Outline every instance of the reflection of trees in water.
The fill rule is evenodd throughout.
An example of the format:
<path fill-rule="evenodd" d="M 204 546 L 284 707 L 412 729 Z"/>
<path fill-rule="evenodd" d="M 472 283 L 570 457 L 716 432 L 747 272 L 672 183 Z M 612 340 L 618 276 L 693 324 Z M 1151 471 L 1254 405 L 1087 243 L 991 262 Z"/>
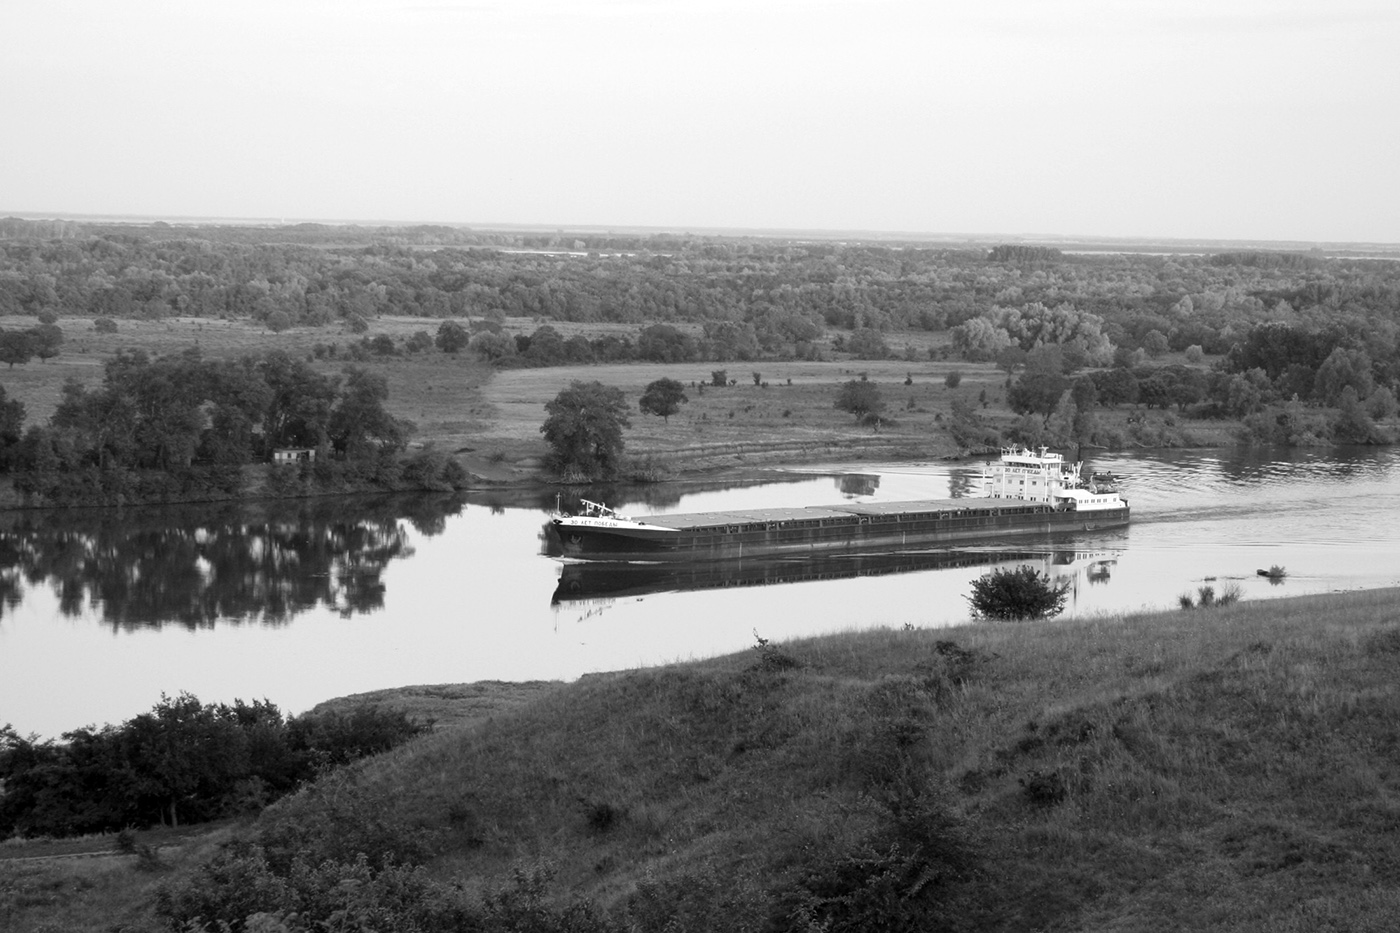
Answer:
<path fill-rule="evenodd" d="M 954 470 L 950 476 L 949 496 L 953 498 L 960 498 L 975 497 L 981 495 L 982 489 L 982 464 L 974 468 Z"/>
<path fill-rule="evenodd" d="M 875 474 L 854 474 L 842 474 L 835 477 L 836 486 L 843 496 L 854 497 L 865 495 L 873 495 L 880 486 L 880 476 Z"/>
<path fill-rule="evenodd" d="M 383 570 L 393 559 L 412 556 L 405 522 L 426 536 L 442 532 L 448 515 L 460 513 L 461 501 L 453 497 L 354 499 L 321 499 L 254 510 L 235 506 L 91 512 L 75 515 L 24 516 L 0 535 L 0 557 L 8 567 L 0 576 L 0 598 L 13 603 L 20 598 L 19 577 L 33 585 L 48 582 L 56 590 L 61 613 L 75 617 L 90 607 L 116 630 L 177 623 L 192 629 L 228 622 L 288 623 L 296 614 L 321 605 L 347 616 L 381 609 L 384 599 Z"/>

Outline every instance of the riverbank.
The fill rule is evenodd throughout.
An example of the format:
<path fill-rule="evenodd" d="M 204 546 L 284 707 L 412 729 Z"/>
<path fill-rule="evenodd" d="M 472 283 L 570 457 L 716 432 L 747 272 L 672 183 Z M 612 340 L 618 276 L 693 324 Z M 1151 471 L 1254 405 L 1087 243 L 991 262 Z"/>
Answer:
<path fill-rule="evenodd" d="M 433 733 L 281 802 L 242 835 L 266 846 L 267 865 L 246 854 L 206 872 L 228 831 L 143 869 L 138 863 L 79 867 L 0 866 L 0 916 L 15 933 L 49 928 L 61 916 L 67 929 L 99 929 L 119 915 L 131 930 L 156 929 L 149 902 L 155 879 L 210 909 L 277 910 L 276 892 L 326 883 L 342 897 L 301 901 L 344 906 L 345 878 L 358 877 L 356 909 L 396 910 L 382 882 L 351 868 L 355 846 L 410 853 L 426 867 L 416 904 L 474 903 L 488 892 L 514 890 L 546 915 L 590 902 L 595 916 L 635 929 L 756 930 L 788 922 L 799 907 L 821 918 L 844 903 L 873 929 L 894 909 L 925 928 L 952 908 L 960 929 L 1384 930 L 1400 907 L 1400 773 L 1393 767 L 1400 696 L 1392 674 L 1400 649 L 1400 589 L 1241 603 L 1230 608 L 937 629 L 888 629 L 772 643 L 714 659 L 583 678 L 446 726 L 458 703 L 495 693 L 493 684 L 403 688 L 374 695 L 376 703 L 403 702 L 444 722 Z M 276 885 L 278 859 L 319 866 Z M 268 881 L 226 890 L 223 876 Z M 511 888 L 521 870 L 534 888 Z"/>
<path fill-rule="evenodd" d="M 1018 419 L 1006 405 L 1006 375 L 991 364 L 948 360 L 877 360 L 629 363 L 498 370 L 469 354 L 451 355 L 432 350 L 410 355 L 368 358 L 357 363 L 386 378 L 389 413 L 413 424 L 409 454 L 428 447 L 456 460 L 466 470 L 471 488 L 542 485 L 553 479 L 542 470 L 547 449 L 539 430 L 545 418 L 544 405 L 573 380 L 596 381 L 619 388 L 634 403 L 649 383 L 664 376 L 684 384 L 688 401 L 668 420 L 633 411 L 625 435 L 626 455 L 644 474 L 660 478 L 701 476 L 730 470 L 842 460 L 937 459 L 957 456 L 963 451 L 948 432 L 955 397 L 973 404 L 989 428 L 1005 431 Z M 351 342 L 350 336 L 325 328 L 296 327 L 274 334 L 255 322 L 180 318 L 122 321 L 118 333 L 99 333 L 81 318 L 64 321 L 68 340 L 61 355 L 41 365 L 16 366 L 6 371 L 6 396 L 25 405 L 27 425 L 43 424 L 51 417 L 69 380 L 92 390 L 101 385 L 104 364 L 120 349 L 139 348 L 155 356 L 196 349 L 207 358 L 235 358 L 279 350 L 307 360 L 321 374 L 338 375 L 348 360 L 318 355 L 329 344 Z M 1236 446 L 1239 422 L 1190 420 L 1174 412 L 1126 407 L 1096 412 L 1100 425 L 1126 448 Z M 878 431 L 833 407 L 839 384 L 863 376 L 878 386 L 885 406 Z M 409 317 L 376 318 L 375 331 L 399 341 L 441 322 Z M 20 506 L 9 483 L 0 481 L 0 509 Z M 529 333 L 534 323 L 515 319 L 505 321 L 509 332 Z M 245 498 L 266 494 L 256 476 L 250 477 Z M 582 325 L 559 325 L 566 336 L 587 331 Z M 721 369 L 733 385 L 713 385 Z"/>

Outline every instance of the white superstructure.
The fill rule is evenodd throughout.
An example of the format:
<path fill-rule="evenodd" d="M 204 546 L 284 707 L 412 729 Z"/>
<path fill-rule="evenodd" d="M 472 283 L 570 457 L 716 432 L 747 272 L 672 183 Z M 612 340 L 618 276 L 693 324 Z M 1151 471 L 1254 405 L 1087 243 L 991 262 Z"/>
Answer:
<path fill-rule="evenodd" d="M 1081 476 L 1082 463 L 1066 463 L 1062 455 L 1042 447 L 1038 451 L 1017 446 L 1002 449 L 1000 461 L 985 464 L 982 479 L 982 497 L 1052 503 L 1055 507 L 1078 511 L 1093 511 L 1127 508 L 1127 501 L 1118 493 L 1112 474 L 1095 474 L 1086 482 Z"/>

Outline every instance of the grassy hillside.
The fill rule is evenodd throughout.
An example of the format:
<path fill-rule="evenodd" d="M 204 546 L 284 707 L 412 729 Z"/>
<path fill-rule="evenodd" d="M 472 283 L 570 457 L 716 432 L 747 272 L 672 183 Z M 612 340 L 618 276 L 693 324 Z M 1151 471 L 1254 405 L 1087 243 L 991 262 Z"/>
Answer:
<path fill-rule="evenodd" d="M 332 891 L 358 890 L 357 910 L 410 923 L 392 904 L 414 904 L 413 923 L 432 930 L 473 904 L 501 923 L 527 909 L 547 928 L 577 929 L 714 930 L 899 928 L 1001 930 L 1390 930 L 1400 902 L 1400 591 L 1388 590 L 1240 604 L 1227 609 L 937 630 L 874 631 L 771 645 L 710 661 L 587 678 L 465 724 L 447 727 L 348 773 L 333 775 L 267 811 L 248 835 L 263 848 L 231 850 L 201 871 L 192 852 L 164 882 L 176 909 L 211 911 L 222 891 L 239 890 L 235 913 L 297 903 L 305 921 L 317 898 L 257 900 L 310 882 L 310 865 L 361 866 L 315 876 Z M 42 911 L 17 910 L 14 878 L 0 882 L 0 923 L 13 930 L 42 930 Z M 397 860 L 423 864 L 422 870 L 384 869 Z"/>
<path fill-rule="evenodd" d="M 438 735 L 372 765 L 367 774 L 403 823 L 441 831 L 436 869 L 451 877 L 498 878 L 517 860 L 549 859 L 560 894 L 618 907 L 649 885 L 733 901 L 737 914 L 714 928 L 753 928 L 781 891 L 807 874 L 898 842 L 902 807 L 945 813 L 967 849 L 958 862 L 972 873 L 947 885 L 976 907 L 988 928 L 1255 929 L 1387 928 L 1400 909 L 1400 677 L 1400 593 L 1386 592 L 1240 605 L 1228 610 L 931 631 L 886 631 L 810 640 L 706 662 L 588 680 L 474 730 Z M 310 794 L 277 816 L 292 820 L 316 798 Z"/>

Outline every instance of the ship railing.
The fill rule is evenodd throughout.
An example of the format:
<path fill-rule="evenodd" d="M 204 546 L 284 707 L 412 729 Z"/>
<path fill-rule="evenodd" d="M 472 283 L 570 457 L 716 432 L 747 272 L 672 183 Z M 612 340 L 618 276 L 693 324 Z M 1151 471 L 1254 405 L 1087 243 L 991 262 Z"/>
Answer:
<path fill-rule="evenodd" d="M 622 519 L 624 518 L 613 509 L 602 503 L 580 498 L 583 517 L 589 517 Z"/>

